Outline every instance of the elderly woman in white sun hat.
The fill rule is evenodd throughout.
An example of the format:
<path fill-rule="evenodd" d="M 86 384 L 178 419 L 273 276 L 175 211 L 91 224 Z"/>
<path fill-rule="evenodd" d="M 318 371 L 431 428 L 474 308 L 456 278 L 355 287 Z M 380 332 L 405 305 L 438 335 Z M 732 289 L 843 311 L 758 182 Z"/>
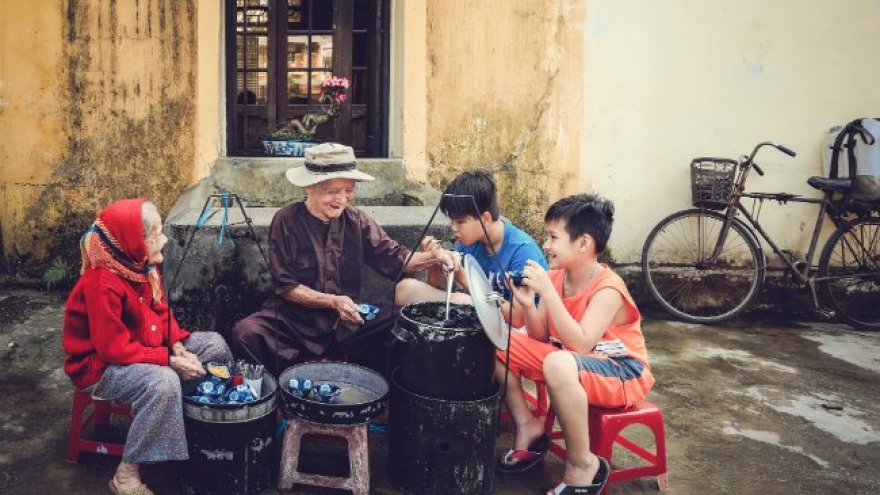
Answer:
<path fill-rule="evenodd" d="M 388 279 L 395 279 L 410 254 L 409 249 L 390 238 L 380 225 L 367 214 L 351 205 L 358 182 L 376 180 L 371 176 L 358 170 L 352 147 L 334 143 L 325 143 L 306 149 L 304 166 L 288 169 L 286 178 L 296 186 L 305 188 L 306 199 L 281 208 L 274 216 L 269 232 L 269 263 L 275 291 L 259 311 L 239 321 L 233 328 L 231 342 L 235 357 L 261 363 L 276 375 L 296 361 L 326 355 L 345 355 L 351 361 L 385 373 L 390 331 L 394 321 L 393 307 L 379 302 L 380 312 L 374 320 L 365 321 L 359 313 L 356 299 L 361 289 L 361 269 L 364 263 Z M 447 250 L 415 253 L 404 271 L 414 272 L 439 263 L 449 270 L 454 269 L 456 261 Z"/>

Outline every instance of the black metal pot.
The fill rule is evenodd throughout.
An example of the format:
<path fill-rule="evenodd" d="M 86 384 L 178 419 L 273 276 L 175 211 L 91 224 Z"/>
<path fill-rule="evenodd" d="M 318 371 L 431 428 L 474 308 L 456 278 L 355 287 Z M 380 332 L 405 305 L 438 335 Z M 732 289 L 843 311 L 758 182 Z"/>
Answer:
<path fill-rule="evenodd" d="M 282 409 L 286 417 L 295 417 L 316 423 L 327 424 L 347 425 L 367 423 L 384 412 L 387 406 L 387 399 L 389 388 L 387 381 L 380 375 L 374 371 L 364 367 L 352 364 L 339 362 L 313 362 L 288 367 L 280 376 L 281 399 Z M 326 403 L 292 394 L 288 388 L 289 381 L 294 378 L 299 379 L 310 379 L 317 385 L 329 382 L 336 383 L 342 390 L 336 403 Z"/>
<path fill-rule="evenodd" d="M 470 400 L 485 397 L 492 388 L 494 381 L 495 348 L 485 334 L 473 306 L 453 303 L 450 307 L 450 318 L 445 320 L 445 302 L 418 302 L 403 307 L 393 332 L 401 343 L 397 344 L 400 363 L 399 379 L 402 386 L 416 394 L 443 400 Z"/>

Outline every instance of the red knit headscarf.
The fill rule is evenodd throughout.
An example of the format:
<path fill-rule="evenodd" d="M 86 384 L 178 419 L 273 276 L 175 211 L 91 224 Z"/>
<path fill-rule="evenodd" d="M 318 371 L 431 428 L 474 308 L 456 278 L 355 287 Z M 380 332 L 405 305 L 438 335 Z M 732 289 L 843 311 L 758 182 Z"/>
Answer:
<path fill-rule="evenodd" d="M 142 215 L 143 204 L 148 200 L 144 198 L 120 200 L 112 203 L 99 213 L 97 219 L 81 239 L 82 273 L 89 267 L 103 267 L 128 280 L 150 284 L 154 301 L 158 303 L 162 297 L 161 281 L 156 267 L 148 263 L 148 259 Z"/>

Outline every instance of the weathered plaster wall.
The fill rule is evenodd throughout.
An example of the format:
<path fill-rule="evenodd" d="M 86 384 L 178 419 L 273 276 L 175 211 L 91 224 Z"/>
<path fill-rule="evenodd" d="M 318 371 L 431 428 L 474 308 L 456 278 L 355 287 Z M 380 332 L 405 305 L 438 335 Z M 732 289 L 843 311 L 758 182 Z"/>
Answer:
<path fill-rule="evenodd" d="M 750 175 L 748 187 L 756 191 L 782 191 L 818 196 L 805 182 L 809 176 L 822 174 L 820 153 L 829 127 L 861 117 L 880 116 L 880 3 L 875 0 L 744 0 L 733 2 L 726 0 L 589 0 L 587 10 L 584 86 L 585 98 L 580 190 L 592 189 L 614 200 L 618 209 L 612 243 L 617 261 L 636 262 L 649 231 L 663 216 L 690 205 L 689 162 L 696 156 L 737 157 L 764 139 L 779 140 L 799 153 L 796 159 L 768 150 L 758 156 L 767 176 Z M 764 206 L 761 222 L 782 246 L 804 253 L 815 217 L 816 209 L 792 205 L 782 208 L 772 203 Z"/>
<path fill-rule="evenodd" d="M 428 165 L 426 156 L 427 90 L 427 44 L 426 25 L 427 7 L 426 2 L 406 2 L 402 0 L 392 0 L 391 47 L 391 85 L 389 93 L 389 156 L 403 158 L 407 165 L 408 171 L 413 178 L 424 181 L 427 177 Z"/>
<path fill-rule="evenodd" d="M 536 233 L 542 229 L 543 214 L 551 200 L 576 191 L 583 110 L 583 58 L 585 0 L 458 0 L 427 2 L 427 128 L 428 180 L 440 188 L 461 171 L 478 167 L 494 169 L 499 185 L 502 213 Z"/>
<path fill-rule="evenodd" d="M 210 174 L 211 168 L 217 158 L 225 155 L 224 145 L 225 141 L 225 61 L 223 2 L 216 0 L 197 0 L 197 61 L 196 78 L 198 82 L 195 92 L 196 98 L 196 131 L 193 137 L 197 153 L 195 166 L 192 171 L 191 180 L 194 183 Z"/>
<path fill-rule="evenodd" d="M 100 208 L 114 199 L 135 196 L 149 196 L 166 212 L 184 187 L 193 181 L 196 71 L 196 0 L 42 0 L 38 2 L 5 2 L 0 14 L 0 31 L 2 38 L 0 69 L 0 226 L 4 258 L 13 270 L 19 265 L 38 266 L 41 260 L 61 252 L 74 259 L 78 237 Z"/>

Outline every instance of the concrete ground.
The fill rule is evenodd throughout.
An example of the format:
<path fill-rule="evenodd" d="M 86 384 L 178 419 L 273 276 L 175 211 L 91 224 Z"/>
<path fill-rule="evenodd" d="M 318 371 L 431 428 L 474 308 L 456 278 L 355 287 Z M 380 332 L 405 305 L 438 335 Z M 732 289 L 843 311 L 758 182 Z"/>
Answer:
<path fill-rule="evenodd" d="M 710 327 L 680 324 L 648 315 L 644 327 L 657 383 L 650 399 L 663 409 L 667 431 L 670 494 L 723 494 L 880 493 L 880 334 L 864 333 L 828 323 L 778 323 L 744 322 Z M 0 493 L 25 494 L 108 494 L 106 484 L 115 466 L 115 459 L 89 454 L 77 466 L 64 462 L 72 387 L 61 369 L 60 330 L 64 299 L 63 294 L 3 289 L 0 297 Z M 559 480 L 563 465 L 551 455 L 540 468 L 521 476 L 495 476 L 494 493 L 532 493 Z M 387 481 L 387 434 L 371 433 L 372 494 L 399 494 Z M 182 494 L 178 481 L 179 465 L 160 465 L 146 471 L 145 478 L 158 494 Z M 656 480 L 647 479 L 611 486 L 610 494 L 657 493 Z M 500 451 L 511 442 L 509 434 L 500 435 L 495 448 Z M 615 452 L 615 464 L 628 460 Z M 332 493 L 304 489 L 296 493 Z M 644 431 L 636 431 L 635 437 L 645 438 Z"/>

